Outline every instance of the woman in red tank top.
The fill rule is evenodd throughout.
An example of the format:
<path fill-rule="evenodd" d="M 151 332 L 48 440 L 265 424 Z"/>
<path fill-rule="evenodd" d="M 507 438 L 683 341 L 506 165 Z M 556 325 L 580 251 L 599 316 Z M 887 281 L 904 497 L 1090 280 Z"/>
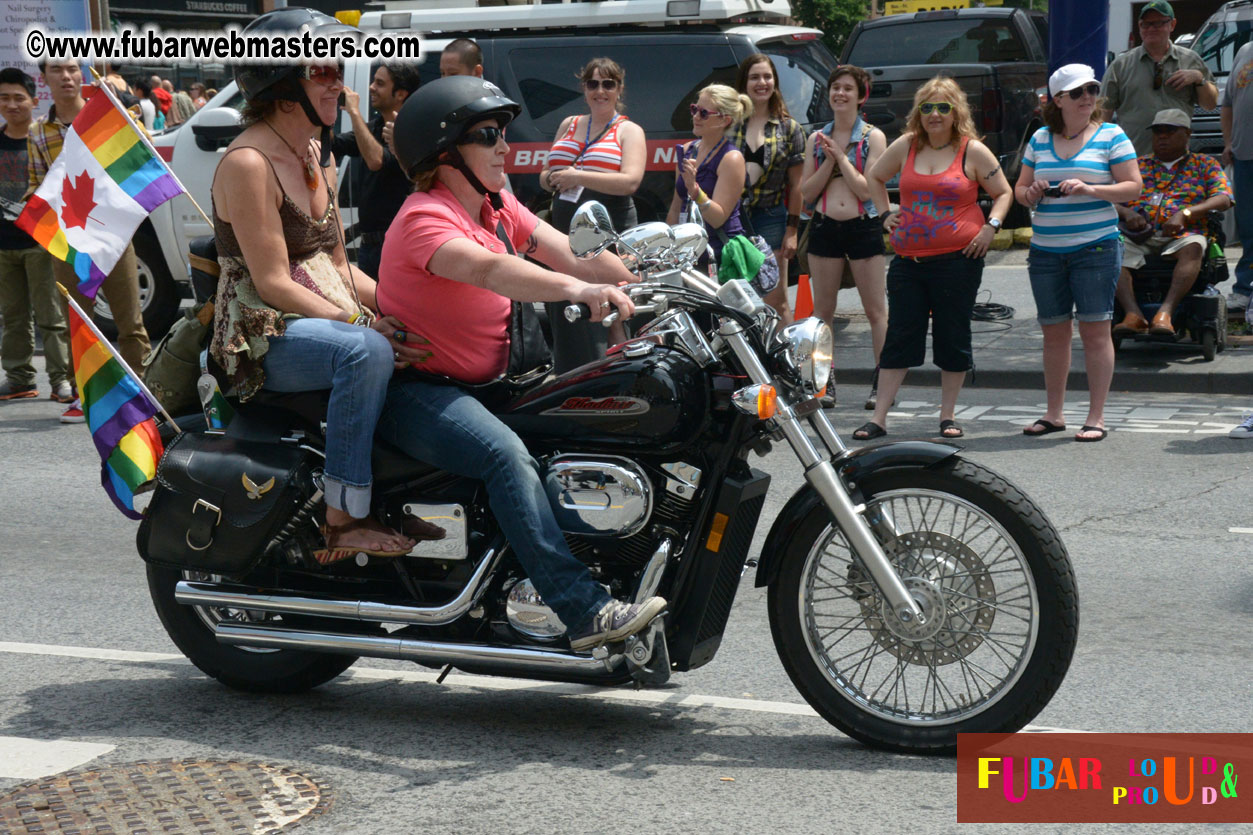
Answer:
<path fill-rule="evenodd" d="M 961 438 L 964 432 L 954 419 L 956 400 L 972 363 L 970 319 L 983 268 L 983 256 L 1010 208 L 1014 196 L 995 156 L 976 136 L 965 94 L 951 78 L 935 77 L 919 88 L 905 133 L 893 143 L 871 169 L 871 177 L 881 184 L 900 174 L 900 208 L 890 213 L 884 223 L 896 253 L 886 277 L 889 305 L 887 334 L 880 360 L 880 393 L 872 419 L 854 432 L 854 439 L 865 440 L 886 435 L 886 416 L 909 368 L 921 365 L 925 357 L 925 340 L 929 321 L 933 332 L 933 361 L 941 370 L 940 436 L 947 438 Z M 994 201 L 986 222 L 976 200 L 981 186 Z"/>

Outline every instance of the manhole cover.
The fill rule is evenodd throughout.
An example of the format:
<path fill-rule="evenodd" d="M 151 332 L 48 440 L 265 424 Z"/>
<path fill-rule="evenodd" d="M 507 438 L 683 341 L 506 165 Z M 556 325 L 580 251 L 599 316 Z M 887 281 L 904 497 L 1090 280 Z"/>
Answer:
<path fill-rule="evenodd" d="M 216 835 L 228 833 L 272 833 L 288 827 L 309 816 L 326 811 L 332 801 L 328 790 L 313 779 L 285 768 L 266 764 L 188 759 L 138 762 L 63 774 L 29 783 L 0 798 L 0 835 L 23 833 L 109 833 L 119 835 Z"/>

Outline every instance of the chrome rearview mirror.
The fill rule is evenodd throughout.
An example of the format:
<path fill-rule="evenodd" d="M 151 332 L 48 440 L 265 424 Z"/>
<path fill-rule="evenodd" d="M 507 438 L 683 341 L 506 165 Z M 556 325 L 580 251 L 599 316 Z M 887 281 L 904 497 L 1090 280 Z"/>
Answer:
<path fill-rule="evenodd" d="M 654 221 L 641 224 L 625 231 L 618 237 L 619 251 L 625 265 L 630 269 L 642 267 L 656 261 L 669 252 L 675 242 L 669 226 L 663 222 Z"/>
<path fill-rule="evenodd" d="M 698 259 L 705 251 L 708 241 L 708 234 L 703 224 L 689 222 L 673 226 L 670 231 L 674 241 L 673 254 L 676 260 L 680 262 L 692 262 Z"/>
<path fill-rule="evenodd" d="M 594 258 L 601 253 L 617 239 L 609 213 L 602 204 L 596 201 L 589 201 L 576 209 L 572 218 L 568 237 L 572 252 L 580 259 Z"/>

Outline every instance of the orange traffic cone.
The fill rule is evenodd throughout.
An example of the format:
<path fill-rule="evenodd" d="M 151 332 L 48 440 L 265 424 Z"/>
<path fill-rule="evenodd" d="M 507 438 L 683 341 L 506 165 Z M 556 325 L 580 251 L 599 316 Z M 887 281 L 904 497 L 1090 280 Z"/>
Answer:
<path fill-rule="evenodd" d="M 809 275 L 802 273 L 799 278 L 793 314 L 795 320 L 799 320 L 813 315 L 813 299 L 810 284 Z"/>

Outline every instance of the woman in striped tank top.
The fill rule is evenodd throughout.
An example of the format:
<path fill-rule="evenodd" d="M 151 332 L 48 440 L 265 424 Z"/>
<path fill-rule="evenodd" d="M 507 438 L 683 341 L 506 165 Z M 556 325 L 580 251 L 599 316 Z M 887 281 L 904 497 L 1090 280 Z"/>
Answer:
<path fill-rule="evenodd" d="M 1032 437 L 1065 430 L 1064 399 L 1071 360 L 1072 318 L 1078 318 L 1089 388 L 1089 403 L 1086 421 L 1073 439 L 1085 442 L 1101 441 L 1106 435 L 1102 411 L 1112 381 L 1114 354 L 1111 332 L 1115 290 L 1121 267 L 1122 246 L 1114 203 L 1123 203 L 1140 195 L 1142 182 L 1134 147 L 1120 127 L 1103 121 L 1098 99 L 1100 87 L 1090 66 L 1069 63 L 1049 76 L 1050 99 L 1042 109 L 1046 126 L 1038 130 L 1028 143 L 1015 189 L 1016 200 L 1033 210 L 1033 236 L 1028 261 L 1028 272 L 1043 334 L 1043 361 L 1047 398 L 1046 414 L 1022 432 Z"/>
<path fill-rule="evenodd" d="M 638 224 L 633 195 L 638 189 L 645 170 L 646 145 L 644 131 L 622 113 L 625 72 L 610 58 L 593 58 L 579 73 L 590 115 L 568 116 L 560 125 L 540 177 L 540 185 L 554 195 L 549 223 L 563 234 L 568 233 L 575 208 L 593 199 L 606 206 L 616 230 L 622 231 Z M 603 356 L 607 346 L 606 328 L 587 321 L 567 323 L 562 312 L 567 302 L 547 303 L 553 330 L 555 371 L 562 373 Z"/>

